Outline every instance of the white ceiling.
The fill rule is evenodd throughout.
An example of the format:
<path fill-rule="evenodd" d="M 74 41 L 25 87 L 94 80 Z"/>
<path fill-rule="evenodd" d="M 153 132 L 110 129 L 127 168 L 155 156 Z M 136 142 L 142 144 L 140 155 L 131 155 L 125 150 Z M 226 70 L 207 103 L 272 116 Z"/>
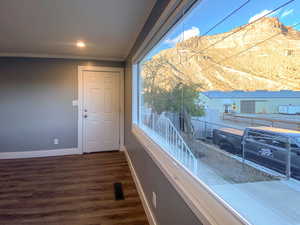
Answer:
<path fill-rule="evenodd" d="M 128 54 L 151 11 L 156 0 L 0 0 L 0 56 L 32 56 L 43 57 L 88 58 L 119 60 L 124 60 Z M 76 47 L 76 43 L 79 39 L 86 42 L 86 46 L 83 50 Z"/>

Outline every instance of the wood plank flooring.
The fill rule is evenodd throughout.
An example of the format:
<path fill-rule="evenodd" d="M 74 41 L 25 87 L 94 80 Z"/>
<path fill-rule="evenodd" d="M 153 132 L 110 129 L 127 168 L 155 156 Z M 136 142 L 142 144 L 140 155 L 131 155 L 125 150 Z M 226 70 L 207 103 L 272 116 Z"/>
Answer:
<path fill-rule="evenodd" d="M 120 152 L 109 152 L 83 155 L 26 159 L 0 160 L 0 225 L 113 225 L 148 225 L 146 217 L 126 161 L 125 155 Z M 123 186 L 125 199 L 117 201 L 115 199 L 113 185 L 116 182 L 121 182 Z"/>

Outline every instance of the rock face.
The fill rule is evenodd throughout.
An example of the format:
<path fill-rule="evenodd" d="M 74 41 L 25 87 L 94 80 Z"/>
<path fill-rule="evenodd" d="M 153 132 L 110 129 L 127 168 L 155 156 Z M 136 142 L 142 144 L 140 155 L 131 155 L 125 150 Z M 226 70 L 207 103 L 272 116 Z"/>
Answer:
<path fill-rule="evenodd" d="M 199 84 L 199 88 L 203 91 L 216 90 L 224 91 L 239 90 L 249 91 L 262 90 L 270 90 L 274 91 L 285 90 L 300 90 L 300 32 L 292 27 L 285 26 L 276 18 L 264 18 L 254 23 L 242 26 L 225 33 L 209 36 L 197 36 L 181 42 L 172 48 L 162 51 L 145 64 L 142 74 L 148 78 L 155 75 L 154 83 L 165 88 L 169 88 L 181 82 L 190 82 Z"/>

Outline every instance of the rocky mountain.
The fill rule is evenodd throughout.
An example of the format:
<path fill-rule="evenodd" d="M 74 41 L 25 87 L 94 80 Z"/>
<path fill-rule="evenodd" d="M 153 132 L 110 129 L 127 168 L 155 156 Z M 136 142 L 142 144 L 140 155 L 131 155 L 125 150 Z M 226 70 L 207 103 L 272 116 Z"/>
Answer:
<path fill-rule="evenodd" d="M 228 91 L 235 90 L 253 91 L 258 90 L 270 90 L 274 91 L 283 90 L 300 90 L 300 32 L 292 27 L 283 25 L 277 18 L 264 18 L 254 23 L 242 26 L 225 33 L 208 36 L 197 36 L 181 42 L 172 48 L 161 51 L 150 60 L 145 63 L 143 69 L 143 75 L 148 82 L 153 82 L 160 87 L 171 88 L 180 82 L 193 83 L 199 84 L 199 89 L 203 91 L 214 90 Z"/>

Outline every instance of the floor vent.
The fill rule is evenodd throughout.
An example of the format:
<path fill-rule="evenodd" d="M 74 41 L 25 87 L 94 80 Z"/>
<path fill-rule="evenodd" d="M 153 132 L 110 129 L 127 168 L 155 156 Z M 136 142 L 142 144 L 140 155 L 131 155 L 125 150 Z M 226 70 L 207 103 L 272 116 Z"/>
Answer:
<path fill-rule="evenodd" d="M 124 197 L 123 188 L 121 183 L 114 183 L 115 199 L 116 200 L 122 200 L 126 199 Z"/>

